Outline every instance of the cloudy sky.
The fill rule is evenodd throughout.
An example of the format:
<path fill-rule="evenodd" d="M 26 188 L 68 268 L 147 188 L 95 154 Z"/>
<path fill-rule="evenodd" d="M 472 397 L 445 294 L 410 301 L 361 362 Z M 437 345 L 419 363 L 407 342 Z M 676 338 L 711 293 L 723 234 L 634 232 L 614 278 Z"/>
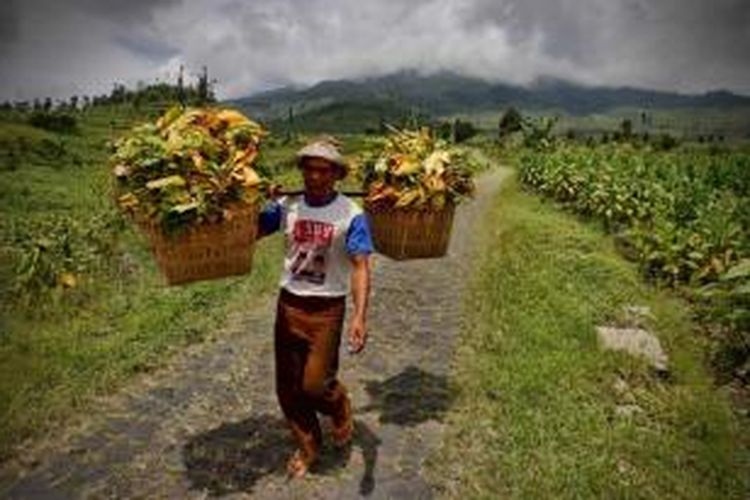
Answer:
<path fill-rule="evenodd" d="M 191 76 L 207 64 L 220 98 L 236 97 L 287 84 L 311 84 L 324 79 L 353 78 L 413 69 L 426 73 L 446 69 L 491 80 L 525 84 L 544 74 L 590 84 L 627 85 L 694 93 L 723 88 L 750 95 L 750 0 L 176 0 L 0 0 L 0 100 L 108 92 L 116 81 L 132 85 L 138 81 L 173 80 L 181 64 Z"/>

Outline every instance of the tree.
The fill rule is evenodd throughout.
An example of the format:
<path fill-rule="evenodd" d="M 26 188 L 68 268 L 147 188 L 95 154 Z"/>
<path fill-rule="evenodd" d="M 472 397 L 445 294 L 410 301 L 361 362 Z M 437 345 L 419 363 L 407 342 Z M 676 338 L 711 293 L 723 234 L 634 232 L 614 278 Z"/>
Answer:
<path fill-rule="evenodd" d="M 117 83 L 115 83 L 112 91 L 109 97 L 110 102 L 114 104 L 120 104 L 125 102 L 126 94 L 126 89 L 124 85 Z"/>
<path fill-rule="evenodd" d="M 287 129 L 286 138 L 287 142 L 291 142 L 295 136 L 294 129 L 294 114 L 293 107 L 289 106 L 288 110 Z"/>
<path fill-rule="evenodd" d="M 523 127 L 523 119 L 521 115 L 514 107 L 509 107 L 500 120 L 499 125 L 499 138 L 502 138 L 514 132 L 521 131 Z"/>
<path fill-rule="evenodd" d="M 211 82 L 209 80 L 207 67 L 203 65 L 203 72 L 199 77 L 197 89 L 198 96 L 197 96 L 199 106 L 215 100 L 211 87 Z"/>
<path fill-rule="evenodd" d="M 184 80 L 183 75 L 184 69 L 183 65 L 180 65 L 177 84 L 177 96 L 180 103 L 183 107 L 186 105 L 184 84 Z"/>
<path fill-rule="evenodd" d="M 460 119 L 456 119 L 453 123 L 452 128 L 453 142 L 458 143 L 462 142 L 472 137 L 477 134 L 477 130 L 471 122 L 467 121 L 461 121 Z"/>
<path fill-rule="evenodd" d="M 628 141 L 631 137 L 633 128 L 631 119 L 624 119 L 621 124 L 621 128 L 622 138 Z"/>
<path fill-rule="evenodd" d="M 52 100 L 49 96 L 44 99 L 43 107 L 43 111 L 48 112 L 52 111 L 52 107 L 53 105 Z"/>
<path fill-rule="evenodd" d="M 522 122 L 522 130 L 524 137 L 524 146 L 538 150 L 542 150 L 554 147 L 555 140 L 552 134 L 552 130 L 558 120 L 558 117 L 543 117 L 536 119 L 525 117 Z"/>

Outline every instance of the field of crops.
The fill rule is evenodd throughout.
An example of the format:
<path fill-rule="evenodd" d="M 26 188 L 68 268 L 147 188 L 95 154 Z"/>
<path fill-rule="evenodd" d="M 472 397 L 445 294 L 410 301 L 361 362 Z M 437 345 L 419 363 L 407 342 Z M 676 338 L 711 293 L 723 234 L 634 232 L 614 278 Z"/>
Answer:
<path fill-rule="evenodd" d="M 733 364 L 747 359 L 750 337 L 747 333 L 750 326 L 750 155 L 739 151 L 715 151 L 685 148 L 672 152 L 658 152 L 625 145 L 612 145 L 598 148 L 566 146 L 550 151 L 531 151 L 520 157 L 520 179 L 527 187 L 552 199 L 574 212 L 601 221 L 607 229 L 616 235 L 619 246 L 628 257 L 637 261 L 646 276 L 659 282 L 682 287 L 704 307 L 707 314 L 729 328 L 728 341 Z"/>

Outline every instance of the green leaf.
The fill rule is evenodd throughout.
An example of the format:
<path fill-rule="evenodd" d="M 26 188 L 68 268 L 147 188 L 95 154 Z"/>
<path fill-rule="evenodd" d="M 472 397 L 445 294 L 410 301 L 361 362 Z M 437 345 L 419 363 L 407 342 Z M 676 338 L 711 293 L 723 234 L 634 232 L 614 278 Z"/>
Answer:
<path fill-rule="evenodd" d="M 688 257 L 693 260 L 695 261 L 699 261 L 703 260 L 704 256 L 701 252 L 693 251 L 688 253 Z"/>
<path fill-rule="evenodd" d="M 722 281 L 727 281 L 745 277 L 750 277 L 750 259 L 743 259 L 737 264 L 728 270 L 721 278 Z"/>

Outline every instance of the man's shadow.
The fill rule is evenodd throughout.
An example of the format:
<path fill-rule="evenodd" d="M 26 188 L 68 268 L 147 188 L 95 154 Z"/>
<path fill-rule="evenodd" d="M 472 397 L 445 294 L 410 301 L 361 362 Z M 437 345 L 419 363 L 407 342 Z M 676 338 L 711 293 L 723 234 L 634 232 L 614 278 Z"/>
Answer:
<path fill-rule="evenodd" d="M 448 382 L 447 377 L 434 375 L 412 365 L 408 367 L 400 373 L 383 381 L 372 380 L 365 382 L 365 387 L 371 399 L 371 403 L 359 410 L 364 412 L 375 411 L 380 414 L 379 419 L 381 423 L 390 423 L 402 426 L 415 426 L 430 420 L 436 420 L 441 421 L 454 400 L 455 392 Z"/>
<path fill-rule="evenodd" d="M 271 474 L 286 474 L 286 461 L 296 447 L 286 423 L 281 416 L 262 414 L 234 423 L 228 423 L 190 439 L 183 449 L 183 459 L 187 469 L 187 476 L 193 489 L 205 489 L 213 495 L 222 495 L 235 492 L 251 492 L 258 479 Z M 432 419 L 441 420 L 452 402 L 454 393 L 449 386 L 446 377 L 434 375 L 410 365 L 402 372 L 383 381 L 365 381 L 365 387 L 371 399 L 371 404 L 357 409 L 354 413 L 378 412 L 380 422 L 404 426 L 414 426 Z M 319 460 L 310 472 L 323 475 L 347 465 L 353 448 L 361 448 L 365 469 L 359 485 L 360 495 L 367 496 L 375 489 L 374 473 L 381 441 L 364 422 L 356 419 L 352 443 L 341 451 L 324 446 Z"/>
<path fill-rule="evenodd" d="M 250 493 L 258 480 L 267 475 L 276 474 L 282 475 L 286 473 L 286 462 L 295 446 L 285 421 L 278 416 L 258 415 L 239 422 L 226 424 L 192 438 L 183 448 L 183 458 L 192 489 L 206 490 L 212 495 L 223 495 L 236 492 Z M 344 467 L 349 461 L 352 449 L 356 447 L 361 448 L 364 459 L 365 470 L 359 487 L 361 495 L 368 495 L 374 488 L 374 472 L 377 459 L 377 447 L 381 442 L 366 424 L 356 419 L 352 443 L 343 449 L 322 448 L 320 459 L 310 471 L 317 474 L 326 474 L 335 469 Z"/>

